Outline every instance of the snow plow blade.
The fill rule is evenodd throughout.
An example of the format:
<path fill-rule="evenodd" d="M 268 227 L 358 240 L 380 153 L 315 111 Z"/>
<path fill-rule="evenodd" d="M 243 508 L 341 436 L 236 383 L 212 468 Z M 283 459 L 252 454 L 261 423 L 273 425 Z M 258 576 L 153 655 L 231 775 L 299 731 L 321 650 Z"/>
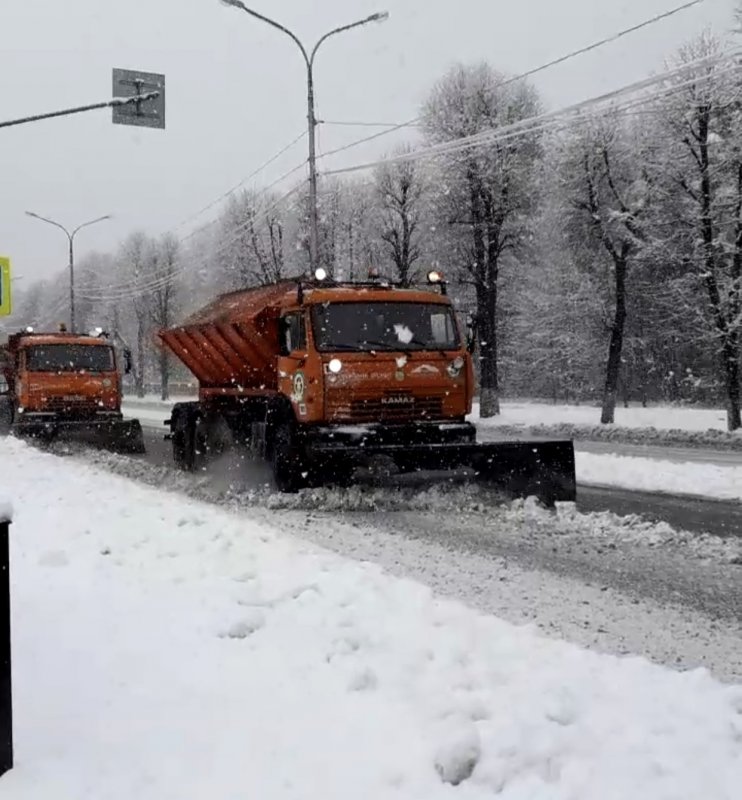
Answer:
<path fill-rule="evenodd" d="M 144 454 L 146 450 L 142 428 L 138 420 L 116 418 L 109 420 L 46 420 L 32 419 L 14 423 L 10 431 L 17 436 L 43 441 L 64 440 L 86 442 L 118 453 L 135 454 Z"/>
<path fill-rule="evenodd" d="M 574 502 L 576 498 L 576 481 L 574 447 L 572 441 L 535 441 L 505 441 L 482 443 L 469 442 L 452 444 L 387 445 L 353 447 L 315 446 L 315 457 L 331 473 L 341 475 L 350 468 L 378 457 L 391 459 L 401 473 L 466 469 L 473 470 L 477 481 L 502 491 L 514 497 L 534 496 L 549 507 L 558 502 Z"/>
<path fill-rule="evenodd" d="M 146 450 L 142 428 L 139 420 L 124 420 L 114 425 L 105 435 L 109 438 L 111 449 L 120 452 L 130 454 L 145 454 Z"/>

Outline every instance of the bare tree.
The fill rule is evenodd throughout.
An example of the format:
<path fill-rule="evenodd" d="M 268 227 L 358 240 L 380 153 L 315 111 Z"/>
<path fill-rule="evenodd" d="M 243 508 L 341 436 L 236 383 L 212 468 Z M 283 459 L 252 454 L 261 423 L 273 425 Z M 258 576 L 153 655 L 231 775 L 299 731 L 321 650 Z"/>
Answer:
<path fill-rule="evenodd" d="M 172 326 L 176 301 L 178 268 L 177 263 L 179 247 L 178 240 L 170 234 L 165 234 L 153 245 L 150 276 L 154 284 L 151 294 L 151 319 L 157 329 L 165 329 Z M 169 400 L 170 357 L 168 349 L 160 345 L 158 362 L 160 376 L 161 400 Z"/>
<path fill-rule="evenodd" d="M 246 191 L 231 199 L 221 218 L 221 241 L 215 243 L 219 253 L 220 271 L 225 275 L 228 288 L 242 288 L 273 283 L 285 277 L 286 268 L 285 255 L 285 233 L 282 213 L 276 207 L 276 198 L 271 195 L 260 194 L 253 191 Z"/>
<path fill-rule="evenodd" d="M 572 248 L 579 259 L 590 269 L 596 264 L 608 264 L 611 277 L 608 289 L 613 307 L 608 324 L 609 342 L 602 398 L 601 422 L 608 425 L 614 422 L 623 355 L 631 266 L 641 251 L 646 237 L 644 229 L 645 218 L 650 205 L 650 180 L 633 131 L 612 115 L 605 119 L 588 123 L 572 136 L 562 168 L 566 198 L 566 214 Z"/>
<path fill-rule="evenodd" d="M 420 226 L 426 186 L 419 167 L 413 160 L 384 165 L 377 170 L 376 177 L 376 189 L 381 207 L 381 238 L 385 245 L 388 254 L 395 268 L 397 278 L 403 286 L 409 286 L 413 278 L 414 266 L 422 254 L 420 243 Z M 407 147 L 397 153 L 403 154 L 412 148 Z"/>
<path fill-rule="evenodd" d="M 266 284 L 277 282 L 284 277 L 284 233 L 282 221 L 273 213 L 268 213 L 264 219 L 262 232 L 258 232 L 255 218 L 251 219 L 250 228 L 253 248 L 260 271 L 260 282 Z"/>
<path fill-rule="evenodd" d="M 148 349 L 148 336 L 150 328 L 151 313 L 147 283 L 148 266 L 151 266 L 153 254 L 152 243 L 142 231 L 130 234 L 121 246 L 120 259 L 123 274 L 127 275 L 130 282 L 130 303 L 135 319 L 136 355 L 133 372 L 136 392 L 139 397 L 145 397 L 145 380 Z"/>
<path fill-rule="evenodd" d="M 441 159 L 440 192 L 435 198 L 442 223 L 458 231 L 454 233 L 460 258 L 460 279 L 471 284 L 476 296 L 476 318 L 480 359 L 480 409 L 484 417 L 499 414 L 498 328 L 498 294 L 501 268 L 507 255 L 516 256 L 528 233 L 531 214 L 536 202 L 533 181 L 540 151 L 537 135 L 532 134 L 465 150 Z M 424 124 L 429 142 L 444 142 L 491 130 L 536 115 L 541 107 L 535 91 L 525 82 L 508 83 L 486 63 L 474 67 L 456 66 L 435 86 L 424 108 Z"/>
<path fill-rule="evenodd" d="M 740 374 L 742 327 L 742 87 L 737 76 L 730 74 L 725 61 L 709 61 L 693 70 L 698 82 L 688 83 L 688 74 L 682 78 L 683 86 L 670 98 L 659 104 L 667 138 L 663 159 L 655 166 L 664 181 L 668 198 L 665 215 L 673 224 L 664 228 L 664 244 L 678 265 L 673 283 L 686 314 L 697 319 L 712 342 L 718 358 L 719 372 L 725 388 L 729 431 L 742 428 Z M 722 53 L 722 43 L 709 34 L 705 34 L 679 52 L 679 62 L 685 64 Z"/>

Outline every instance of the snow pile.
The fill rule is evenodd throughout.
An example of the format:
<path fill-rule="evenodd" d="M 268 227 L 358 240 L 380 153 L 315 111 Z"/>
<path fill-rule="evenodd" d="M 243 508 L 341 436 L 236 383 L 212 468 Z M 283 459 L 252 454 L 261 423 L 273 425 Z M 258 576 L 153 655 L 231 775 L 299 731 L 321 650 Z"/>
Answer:
<path fill-rule="evenodd" d="M 633 407 L 627 408 L 617 407 L 615 413 L 616 425 L 627 428 L 635 428 L 705 432 L 714 429 L 725 432 L 727 423 L 726 411 L 718 409 L 706 409 L 665 406 L 658 406 L 649 408 Z M 481 420 L 482 424 L 498 424 L 522 426 L 569 424 L 588 427 L 597 426 L 600 420 L 600 410 L 597 406 L 581 405 L 556 405 L 534 402 L 514 402 L 506 401 L 502 403 L 502 414 L 496 419 Z M 475 403 L 473 418 L 479 422 L 479 406 Z"/>
<path fill-rule="evenodd" d="M 703 432 L 678 429 L 636 428 L 597 425 L 593 426 L 582 426 L 565 423 L 553 425 L 538 425 L 528 428 L 528 433 L 532 435 L 565 438 L 586 441 L 610 442 L 624 444 L 649 445 L 670 447 L 675 446 L 714 449 L 725 451 L 742 451 L 742 434 L 712 429 Z M 507 430 L 514 430 L 510 425 Z"/>
<path fill-rule="evenodd" d="M 171 408 L 175 403 L 184 402 L 191 402 L 198 399 L 197 392 L 195 392 L 191 395 L 173 395 L 167 400 L 162 400 L 159 395 L 149 394 L 141 398 L 134 394 L 126 394 L 124 397 L 124 402 L 133 406 L 140 406 L 163 407 Z"/>
<path fill-rule="evenodd" d="M 212 474 L 194 475 L 105 452 L 65 446 L 54 448 L 57 454 L 67 454 L 103 468 L 108 472 L 136 480 L 155 487 L 166 486 L 191 498 L 228 507 L 234 510 L 265 509 L 275 512 L 284 511 L 352 514 L 359 512 L 390 513 L 429 512 L 444 515 L 480 515 L 486 518 L 488 527 L 520 536 L 551 538 L 569 535 L 607 544 L 623 542 L 652 548 L 661 547 L 674 548 L 695 558 L 736 564 L 742 557 L 742 540 L 675 530 L 666 523 L 646 520 L 636 516 L 619 516 L 610 512 L 578 513 L 573 504 L 562 504 L 557 513 L 541 508 L 533 501 L 507 500 L 495 491 L 477 484 L 440 483 L 428 488 L 374 488 L 360 485 L 347 488 L 324 488 L 305 490 L 296 494 L 278 494 L 268 484 L 245 486 L 245 467 L 242 463 L 235 472 L 216 477 Z M 632 459 L 647 468 L 652 463 L 643 459 Z"/>
<path fill-rule="evenodd" d="M 615 486 L 633 490 L 695 496 L 723 500 L 742 500 L 742 466 L 720 466 L 702 463 L 682 463 L 608 454 L 599 455 L 577 451 L 575 455 L 579 482 L 586 485 Z"/>
<path fill-rule="evenodd" d="M 0 780 L 3 799 L 70 798 L 216 800 L 238 797 L 302 798 L 309 800 L 450 797 L 453 783 L 462 799 L 538 797 L 731 800 L 738 797 L 742 766 L 742 686 L 721 686 L 704 671 L 674 673 L 639 659 L 622 659 L 590 653 L 438 599 L 422 585 L 391 578 L 372 565 L 346 561 L 233 514 L 142 487 L 10 441 L 0 456 L 0 466 L 18 505 L 13 540 L 13 585 L 16 688 L 17 768 Z"/>

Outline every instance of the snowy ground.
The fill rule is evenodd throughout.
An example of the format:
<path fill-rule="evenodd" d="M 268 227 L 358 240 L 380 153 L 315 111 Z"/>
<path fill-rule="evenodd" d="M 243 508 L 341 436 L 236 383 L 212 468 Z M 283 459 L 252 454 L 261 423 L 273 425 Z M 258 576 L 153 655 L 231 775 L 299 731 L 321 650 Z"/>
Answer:
<path fill-rule="evenodd" d="M 636 457 L 582 452 L 576 448 L 576 466 L 578 481 L 584 485 L 611 486 L 634 490 L 720 499 L 742 500 L 742 466 L 721 466 L 699 463 L 679 463 Z"/>
<path fill-rule="evenodd" d="M 620 406 L 616 410 L 616 426 L 636 428 L 655 428 L 661 430 L 681 429 L 688 431 L 726 430 L 726 412 L 722 409 L 709 409 L 657 406 L 648 408 L 634 407 L 626 409 Z M 584 425 L 597 425 L 600 420 L 600 410 L 594 406 L 555 405 L 543 403 L 506 401 L 502 405 L 502 414 L 494 420 L 480 421 L 477 403 L 474 408 L 473 421 L 485 425 L 505 425 L 529 426 L 565 423 Z M 125 404 L 132 410 L 159 425 L 167 416 L 166 412 L 174 402 L 195 400 L 195 397 L 179 397 L 165 403 L 155 396 L 148 396 L 144 398 L 126 397 Z"/>
<path fill-rule="evenodd" d="M 661 430 L 679 429 L 689 431 L 726 430 L 726 414 L 725 410 L 659 406 L 644 408 L 636 406 L 628 408 L 616 407 L 615 424 L 622 427 L 637 428 L 655 428 Z M 479 423 L 491 425 L 519 425 L 523 426 L 548 425 L 563 423 L 590 426 L 600 424 L 600 409 L 595 406 L 554 405 L 545 403 L 505 401 L 502 405 L 502 414 L 494 420 L 480 421 L 478 405 L 475 404 L 474 419 Z"/>
<path fill-rule="evenodd" d="M 7 800 L 161 798 L 225 800 L 240 797 L 301 798 L 450 798 L 450 782 L 462 781 L 457 797 L 548 798 L 737 799 L 742 776 L 742 687 L 720 685 L 704 671 L 675 673 L 637 658 L 620 659 L 591 653 L 439 599 L 421 584 L 393 578 L 374 565 L 348 561 L 280 532 L 281 514 L 274 515 L 274 525 L 134 484 L 91 467 L 65 461 L 8 440 L 0 452 L 4 489 L 17 510 L 12 532 L 17 768 L 0 780 Z"/>
<path fill-rule="evenodd" d="M 582 452 L 578 443 L 576 449 L 577 475 L 580 485 L 613 486 L 628 489 L 729 500 L 742 500 L 742 466 L 729 466 L 695 463 L 676 463 L 671 460 Z M 125 414 L 138 417 L 145 427 L 165 431 L 163 424 L 169 415 L 171 406 L 152 397 L 141 401 L 126 401 Z M 555 416 L 572 407 L 556 407 L 522 404 L 517 406 L 505 405 L 503 417 L 497 422 L 476 420 L 486 431 L 507 424 L 531 424 L 544 409 L 551 409 Z M 691 409 L 664 409 L 663 412 L 678 412 L 675 416 L 670 415 L 674 422 L 683 421 L 688 425 L 699 424 L 702 418 L 709 422 L 723 412 Z M 627 410 L 635 413 L 634 420 L 638 425 L 657 418 L 658 409 L 637 409 Z M 595 410 L 577 406 L 576 410 L 583 416 Z M 647 411 L 646 415 L 638 414 Z"/>

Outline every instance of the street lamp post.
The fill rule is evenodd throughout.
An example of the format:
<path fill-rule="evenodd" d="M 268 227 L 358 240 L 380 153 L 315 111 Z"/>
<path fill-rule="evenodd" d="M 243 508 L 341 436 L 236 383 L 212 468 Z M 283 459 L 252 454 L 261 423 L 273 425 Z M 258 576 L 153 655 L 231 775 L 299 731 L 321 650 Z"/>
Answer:
<path fill-rule="evenodd" d="M 54 226 L 62 230 L 68 238 L 69 248 L 70 297 L 70 331 L 75 332 L 75 294 L 74 271 L 74 240 L 78 232 L 82 229 L 112 218 L 112 215 L 105 215 L 80 225 L 71 231 L 61 224 L 55 221 L 39 215 L 33 212 L 27 211 L 26 215 Z"/>
<path fill-rule="evenodd" d="M 222 4 L 238 8 L 261 21 L 270 25 L 290 37 L 302 53 L 307 69 L 307 85 L 309 161 L 310 213 L 310 262 L 313 272 L 319 265 L 318 260 L 319 240 L 317 168 L 316 163 L 316 130 L 318 123 L 315 111 L 314 80 L 314 61 L 318 50 L 327 39 L 340 33 L 374 22 L 382 22 L 389 18 L 388 12 L 380 12 L 358 21 L 336 28 L 321 36 L 310 52 L 293 32 L 281 24 L 247 7 L 242 0 L 220 0 Z"/>

